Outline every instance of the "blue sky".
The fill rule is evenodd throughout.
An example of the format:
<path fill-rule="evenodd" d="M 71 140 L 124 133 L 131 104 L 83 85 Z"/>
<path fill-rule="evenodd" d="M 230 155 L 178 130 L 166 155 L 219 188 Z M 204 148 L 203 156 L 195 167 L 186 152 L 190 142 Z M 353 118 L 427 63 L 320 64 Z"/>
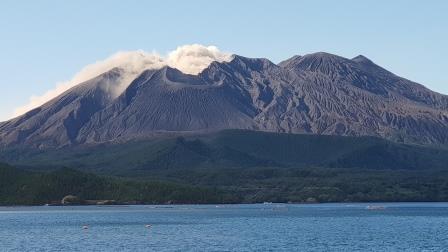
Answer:
<path fill-rule="evenodd" d="M 222 50 L 250 57 L 265 57 L 277 62 L 295 55 L 324 51 L 350 58 L 362 54 L 382 66 L 399 75 L 420 83 L 436 91 L 448 94 L 448 14 L 448 1 L 416 1 L 408 0 L 382 1 L 378 0 L 354 1 L 343 0 L 335 1 L 194 1 L 35 1 L 3 0 L 0 4 L 0 90 L 2 94 L 0 110 L 0 121 L 8 119 L 16 107 L 26 104 L 32 95 L 39 95 L 52 88 L 59 82 L 68 80 L 85 65 L 106 58 L 117 51 L 140 49 L 165 53 L 180 45 L 196 43 L 218 46 Z"/>

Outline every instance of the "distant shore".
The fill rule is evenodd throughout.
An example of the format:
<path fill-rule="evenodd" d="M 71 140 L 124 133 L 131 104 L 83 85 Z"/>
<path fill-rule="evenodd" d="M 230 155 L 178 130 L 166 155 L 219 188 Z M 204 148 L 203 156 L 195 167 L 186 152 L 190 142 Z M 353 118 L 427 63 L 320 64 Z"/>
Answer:
<path fill-rule="evenodd" d="M 117 202 L 108 204 L 106 203 L 102 203 L 103 200 L 89 200 L 88 203 L 80 204 L 63 204 L 59 203 L 49 204 L 39 204 L 31 205 L 27 204 L 19 205 L 0 205 L 0 207 L 55 207 L 92 206 L 109 206 L 107 207 L 116 206 L 164 206 L 162 207 L 188 205 L 207 206 L 214 205 L 218 206 L 225 205 L 267 205 L 265 206 L 274 205 L 294 205 L 335 204 L 361 204 L 372 207 L 371 210 L 376 210 L 378 206 L 380 207 L 385 204 L 396 204 L 400 203 L 407 204 L 428 203 L 439 204 L 448 203 L 448 201 L 394 201 L 386 202 L 388 201 L 368 202 L 315 202 L 311 203 L 303 202 L 272 202 L 236 203 L 149 203 Z"/>

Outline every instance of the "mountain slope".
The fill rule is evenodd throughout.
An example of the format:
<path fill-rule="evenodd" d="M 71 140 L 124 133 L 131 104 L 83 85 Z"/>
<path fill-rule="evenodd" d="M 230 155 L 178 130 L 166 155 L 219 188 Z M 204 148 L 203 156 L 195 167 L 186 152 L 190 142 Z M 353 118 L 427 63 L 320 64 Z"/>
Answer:
<path fill-rule="evenodd" d="M 210 129 L 215 130 L 231 128 L 250 128 L 253 124 L 251 118 L 255 113 L 250 103 L 246 102 L 240 92 L 232 91 L 228 86 L 212 83 L 208 83 L 198 76 L 186 75 L 173 68 L 166 67 L 156 71 L 147 71 L 131 84 L 127 90 L 112 104 L 92 117 L 89 123 L 82 129 L 79 141 L 105 141 L 123 136 L 127 138 L 135 136 L 144 136 L 156 131 L 194 131 Z"/>
<path fill-rule="evenodd" d="M 142 176 L 160 172 L 164 173 L 177 170 L 191 171 L 204 169 L 208 171 L 221 170 L 272 167 L 279 169 L 291 168 L 300 170 L 304 168 L 314 167 L 367 169 L 378 170 L 444 170 L 448 161 L 448 150 L 396 143 L 375 137 L 362 137 L 328 136 L 276 133 L 241 130 L 227 130 L 216 133 L 211 133 L 196 135 L 160 136 L 146 140 L 132 141 L 110 144 L 69 146 L 57 149 L 37 150 L 33 148 L 21 149 L 11 149 L 0 152 L 0 160 L 19 166 L 27 167 L 34 170 L 67 167 L 86 171 L 125 176 Z"/>
<path fill-rule="evenodd" d="M 42 148 L 147 138 L 166 133 L 211 132 L 226 129 L 246 129 L 275 132 L 352 136 L 374 136 L 389 139 L 397 142 L 444 145 L 448 144 L 448 97 L 431 91 L 423 86 L 397 76 L 378 66 L 364 56 L 349 59 L 326 53 L 316 53 L 303 56 L 295 56 L 277 65 L 266 59 L 252 59 L 236 55 L 230 62 L 213 62 L 198 75 L 188 75 L 170 67 L 144 71 L 117 97 L 111 95 L 106 89 L 120 77 L 120 69 L 115 69 L 71 89 L 42 106 L 10 121 L 0 124 L 0 146 L 28 145 Z"/>
<path fill-rule="evenodd" d="M 81 128 L 89 121 L 91 116 L 97 112 L 105 108 L 106 105 L 114 99 L 110 91 L 118 82 L 121 77 L 121 69 L 113 69 L 95 78 L 80 84 L 69 90 L 40 107 L 32 110 L 24 115 L 4 123 L 0 125 L 0 143 L 12 145 L 16 145 L 33 143 L 40 147 L 64 145 L 74 143 L 78 135 Z"/>
<path fill-rule="evenodd" d="M 261 115 L 270 118 L 279 125 L 277 129 L 292 132 L 300 131 L 304 129 L 309 133 L 339 135 L 350 135 L 354 136 L 367 135 L 383 137 L 401 142 L 436 143 L 447 143 L 447 128 L 448 122 L 447 111 L 448 97 L 431 91 L 419 85 L 396 76 L 377 66 L 363 56 L 359 56 L 352 60 L 325 53 L 318 53 L 294 58 L 280 64 L 284 68 L 296 75 L 287 88 L 289 95 L 282 96 L 283 104 L 279 103 Z"/>

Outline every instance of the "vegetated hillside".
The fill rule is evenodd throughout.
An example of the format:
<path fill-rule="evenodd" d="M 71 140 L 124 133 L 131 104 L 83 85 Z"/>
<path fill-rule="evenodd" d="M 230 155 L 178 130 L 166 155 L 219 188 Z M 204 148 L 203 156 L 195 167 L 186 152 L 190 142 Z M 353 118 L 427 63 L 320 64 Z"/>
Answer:
<path fill-rule="evenodd" d="M 263 168 L 231 169 L 219 170 L 198 169 L 164 170 L 153 171 L 150 176 L 169 181 L 187 183 L 191 185 L 198 185 L 216 188 L 230 192 L 234 195 L 240 195 L 241 202 L 251 203 L 270 202 L 292 202 L 296 203 L 331 202 L 435 202 L 448 200 L 448 171 L 385 170 L 377 170 L 353 168 L 349 169 L 317 168 L 304 168 L 300 169 L 288 168 L 281 169 L 265 167 Z"/>
<path fill-rule="evenodd" d="M 198 135 L 173 136 L 168 138 L 163 137 L 144 141 L 133 141 L 117 144 L 107 144 L 88 146 L 82 145 L 51 150 L 23 149 L 8 149 L 0 152 L 0 160 L 32 169 L 45 169 L 67 167 L 106 174 L 135 177 L 148 175 L 155 170 L 194 169 L 204 169 L 213 170 L 217 169 L 275 167 L 280 168 L 307 168 L 311 167 L 380 169 L 397 170 L 442 170 L 447 168 L 448 160 L 448 150 L 414 145 L 399 144 L 378 138 L 370 137 L 352 137 L 307 135 L 238 130 L 226 130 L 221 132 Z"/>
<path fill-rule="evenodd" d="M 67 195 L 74 195 L 86 200 L 114 200 L 118 203 L 170 204 L 175 203 L 246 203 L 279 202 L 309 203 L 322 202 L 371 202 L 402 201 L 448 201 L 448 171 L 415 171 L 307 168 L 299 169 L 286 168 L 280 169 L 274 168 L 220 169 L 211 170 L 207 169 L 185 169 L 153 170 L 146 178 L 126 179 L 99 176 L 68 169 L 62 169 L 51 172 L 31 172 L 17 169 L 6 165 L 0 164 L 0 205 L 39 205 L 49 203 L 59 203 L 62 198 Z"/>
<path fill-rule="evenodd" d="M 18 169 L 4 164 L 0 164 L 0 205 L 38 205 L 50 203 L 60 203 L 63 197 L 69 195 L 74 195 L 85 200 L 113 200 L 118 203 L 122 203 L 126 202 L 131 204 L 140 203 L 154 204 L 169 203 L 217 203 L 238 201 L 236 198 L 225 198 L 230 196 L 214 190 L 191 186 L 182 185 L 171 182 L 149 181 L 134 181 L 123 179 L 99 176 L 70 169 L 62 169 L 47 173 L 32 172 Z"/>
<path fill-rule="evenodd" d="M 230 62 L 213 62 L 198 75 L 189 75 L 169 67 L 143 71 L 119 96 L 111 96 L 109 90 L 122 78 L 120 69 L 114 69 L 74 87 L 40 107 L 12 120 L 0 124 L 0 146 L 32 146 L 40 148 L 60 147 L 71 145 L 145 139 L 161 132 L 206 132 L 227 129 L 246 129 L 279 132 L 351 136 L 374 136 L 404 143 L 410 143 L 446 145 L 448 141 L 448 96 L 434 92 L 421 85 L 395 75 L 362 56 L 349 59 L 326 53 L 315 53 L 302 56 L 296 56 L 277 65 L 266 59 L 253 59 L 236 55 Z"/>
<path fill-rule="evenodd" d="M 340 168 L 396 169 L 448 169 L 448 150 L 425 146 L 400 144 L 374 137 L 352 137 L 336 136 L 275 133 L 240 130 L 228 130 L 204 139 L 204 141 L 216 146 L 224 146 L 249 155 L 274 161 L 288 167 L 318 166 Z"/>

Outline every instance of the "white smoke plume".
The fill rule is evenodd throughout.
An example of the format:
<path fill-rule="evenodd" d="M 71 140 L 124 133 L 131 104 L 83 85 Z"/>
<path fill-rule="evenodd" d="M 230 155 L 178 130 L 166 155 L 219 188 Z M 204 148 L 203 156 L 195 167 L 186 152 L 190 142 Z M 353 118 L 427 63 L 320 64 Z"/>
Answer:
<path fill-rule="evenodd" d="M 168 65 L 169 66 L 178 69 L 184 73 L 196 75 L 209 66 L 211 62 L 216 61 L 221 62 L 230 61 L 232 57 L 231 53 L 221 52 L 216 46 L 205 46 L 197 44 L 179 46 L 176 50 L 170 52 L 165 56 L 160 56 L 157 52 L 134 51 L 118 52 L 108 58 L 86 66 L 80 71 L 69 81 L 58 83 L 55 88 L 50 90 L 39 96 L 33 95 L 26 105 L 16 108 L 14 112 L 14 116 L 22 115 L 30 110 L 40 106 L 71 88 L 79 84 L 95 77 L 116 67 L 123 69 L 124 73 L 118 83 L 112 83 L 113 87 L 111 89 L 112 95 L 117 96 L 123 92 L 126 88 L 139 74 L 148 69 L 158 69 Z"/>
<path fill-rule="evenodd" d="M 191 45 L 187 45 L 178 47 L 177 49 L 169 53 L 166 59 L 167 63 L 170 67 L 176 68 L 184 73 L 196 75 L 209 66 L 211 62 L 215 61 L 222 62 L 227 62 L 232 59 L 232 55 L 228 53 L 221 52 L 216 46 L 210 46 L 206 47 L 202 45 L 196 44 Z"/>

